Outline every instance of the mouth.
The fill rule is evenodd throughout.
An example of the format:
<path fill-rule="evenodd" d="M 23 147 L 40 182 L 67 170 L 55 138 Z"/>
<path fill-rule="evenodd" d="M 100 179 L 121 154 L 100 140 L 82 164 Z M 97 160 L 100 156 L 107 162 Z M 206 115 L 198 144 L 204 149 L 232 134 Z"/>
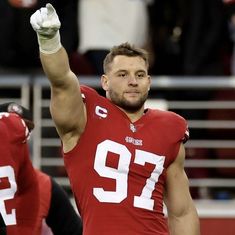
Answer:
<path fill-rule="evenodd" d="M 140 92 L 136 91 L 129 91 L 124 93 L 127 94 L 129 96 L 134 97 L 139 96 Z"/>
<path fill-rule="evenodd" d="M 137 94 L 141 93 L 137 90 L 128 90 L 130 91 L 126 91 L 125 93 L 130 94 Z"/>

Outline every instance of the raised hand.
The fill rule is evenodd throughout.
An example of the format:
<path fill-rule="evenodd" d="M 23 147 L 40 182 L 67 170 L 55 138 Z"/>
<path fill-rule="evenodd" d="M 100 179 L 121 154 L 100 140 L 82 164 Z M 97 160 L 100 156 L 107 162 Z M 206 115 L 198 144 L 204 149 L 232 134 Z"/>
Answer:
<path fill-rule="evenodd" d="M 46 6 L 41 8 L 34 13 L 30 18 L 30 22 L 34 30 L 36 31 L 41 52 L 49 54 L 54 53 L 59 50 L 60 46 L 61 47 L 59 30 L 61 25 L 60 21 L 55 9 L 54 8 L 49 2 Z"/>

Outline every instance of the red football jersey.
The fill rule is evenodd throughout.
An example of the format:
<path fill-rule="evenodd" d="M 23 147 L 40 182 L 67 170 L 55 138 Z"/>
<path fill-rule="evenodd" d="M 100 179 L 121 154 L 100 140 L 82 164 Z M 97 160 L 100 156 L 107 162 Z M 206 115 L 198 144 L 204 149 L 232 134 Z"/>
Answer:
<path fill-rule="evenodd" d="M 17 114 L 9 113 L 0 113 L 0 180 L 0 210 L 7 228 L 7 234 L 12 235 L 19 234 L 32 235 L 35 225 L 39 208 L 38 187 L 36 175 L 29 156 L 29 150 L 27 144 L 28 130 L 24 122 Z"/>
<path fill-rule="evenodd" d="M 186 140 L 188 131 L 186 121 L 180 116 L 172 112 L 147 109 L 142 117 L 137 121 L 132 123 L 125 113 L 107 99 L 101 96 L 94 90 L 90 88 L 81 86 L 82 91 L 87 110 L 87 122 L 85 130 L 74 149 L 64 155 L 65 164 L 77 205 L 83 221 L 83 235 L 89 235 L 93 234 L 100 235 L 167 235 L 168 231 L 166 221 L 163 212 L 163 194 L 167 167 L 174 161 L 178 153 L 181 142 Z"/>

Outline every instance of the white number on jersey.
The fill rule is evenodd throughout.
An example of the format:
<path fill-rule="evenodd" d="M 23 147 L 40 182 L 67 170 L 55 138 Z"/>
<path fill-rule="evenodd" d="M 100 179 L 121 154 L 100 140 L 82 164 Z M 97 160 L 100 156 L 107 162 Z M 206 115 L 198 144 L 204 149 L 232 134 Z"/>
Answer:
<path fill-rule="evenodd" d="M 4 221 L 6 225 L 15 225 L 16 223 L 16 210 L 14 209 L 9 213 L 7 213 L 5 205 L 5 200 L 13 199 L 16 192 L 17 188 L 15 177 L 14 170 L 11 166 L 3 166 L 1 167 L 0 168 L 0 185 L 1 183 L 1 178 L 5 178 L 7 177 L 10 184 L 10 187 L 6 189 L 0 189 L 0 211 L 2 215 Z"/>
<path fill-rule="evenodd" d="M 128 188 L 128 178 L 129 168 L 131 160 L 131 154 L 125 145 L 109 140 L 105 140 L 98 145 L 95 157 L 94 168 L 100 176 L 110 178 L 116 180 L 116 191 L 106 191 L 102 188 L 94 188 L 93 193 L 97 199 L 101 202 L 119 203 L 124 200 L 127 196 Z M 135 207 L 153 210 L 154 206 L 154 201 L 151 197 L 157 183 L 160 175 L 162 174 L 165 157 L 154 154 L 149 152 L 136 149 L 134 159 L 134 163 L 141 165 L 144 167 L 145 163 L 149 163 L 155 165 L 155 167 L 150 176 L 146 181 L 146 183 L 142 190 L 141 196 L 135 196 L 133 204 Z M 108 153 L 111 152 L 119 155 L 119 160 L 117 169 L 105 165 Z"/>

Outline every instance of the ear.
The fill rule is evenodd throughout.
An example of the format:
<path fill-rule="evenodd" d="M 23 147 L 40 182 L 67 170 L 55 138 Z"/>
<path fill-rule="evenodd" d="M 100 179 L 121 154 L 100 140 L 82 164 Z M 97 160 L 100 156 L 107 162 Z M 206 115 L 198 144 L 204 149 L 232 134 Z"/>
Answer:
<path fill-rule="evenodd" d="M 102 88 L 106 91 L 108 91 L 109 86 L 108 85 L 109 82 L 107 81 L 109 80 L 107 76 L 108 75 L 103 74 L 101 77 L 101 82 Z"/>
<path fill-rule="evenodd" d="M 148 91 L 149 91 L 151 86 L 152 80 L 150 75 L 148 75 L 149 85 Z"/>

